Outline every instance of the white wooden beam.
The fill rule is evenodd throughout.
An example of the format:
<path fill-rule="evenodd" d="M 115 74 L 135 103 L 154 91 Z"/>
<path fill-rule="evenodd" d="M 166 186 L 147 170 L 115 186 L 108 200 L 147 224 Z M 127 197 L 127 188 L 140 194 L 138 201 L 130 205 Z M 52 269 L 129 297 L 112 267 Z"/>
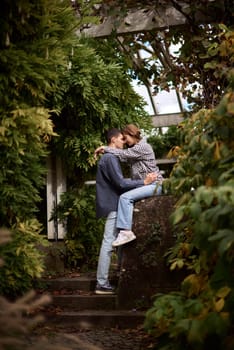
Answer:
<path fill-rule="evenodd" d="M 174 158 L 169 158 L 171 159 L 164 158 L 166 159 L 156 159 L 157 166 L 158 165 L 173 164 L 174 164 L 178 161 Z"/>
<path fill-rule="evenodd" d="M 172 114 L 168 114 L 156 115 L 152 116 L 152 123 L 154 127 L 167 127 L 173 125 L 177 125 L 183 121 L 184 120 L 183 113 L 170 113 Z"/>

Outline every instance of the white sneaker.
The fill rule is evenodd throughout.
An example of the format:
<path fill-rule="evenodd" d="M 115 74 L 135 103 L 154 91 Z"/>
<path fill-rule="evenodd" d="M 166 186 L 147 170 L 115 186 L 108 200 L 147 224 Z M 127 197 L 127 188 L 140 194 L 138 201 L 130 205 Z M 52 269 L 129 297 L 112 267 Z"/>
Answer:
<path fill-rule="evenodd" d="M 122 245 L 132 241 L 136 239 L 136 237 L 132 231 L 127 231 L 121 230 L 118 235 L 116 239 L 112 244 L 113 247 L 114 245 L 114 247 Z"/>

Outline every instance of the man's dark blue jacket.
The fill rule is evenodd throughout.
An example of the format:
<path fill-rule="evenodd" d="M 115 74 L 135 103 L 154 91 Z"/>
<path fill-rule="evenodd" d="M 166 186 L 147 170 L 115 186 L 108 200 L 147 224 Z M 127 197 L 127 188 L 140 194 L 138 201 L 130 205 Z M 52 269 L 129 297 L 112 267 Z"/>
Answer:
<path fill-rule="evenodd" d="M 144 186 L 144 180 L 135 180 L 124 178 L 119 161 L 116 156 L 110 153 L 105 153 L 99 161 L 98 166 L 96 177 L 96 214 L 98 218 L 102 217 L 106 217 L 112 211 L 117 211 L 119 197 L 122 193 L 137 187 Z"/>

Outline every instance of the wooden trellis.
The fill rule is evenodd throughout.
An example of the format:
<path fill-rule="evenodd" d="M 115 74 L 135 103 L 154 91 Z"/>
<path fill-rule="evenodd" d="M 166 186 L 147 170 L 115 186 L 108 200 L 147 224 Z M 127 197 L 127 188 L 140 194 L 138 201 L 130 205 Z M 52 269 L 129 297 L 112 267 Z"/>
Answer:
<path fill-rule="evenodd" d="M 120 41 L 124 35 L 150 31 L 155 30 L 161 31 L 173 26 L 182 26 L 189 22 L 189 17 L 188 12 L 192 2 L 190 1 L 173 1 L 163 0 L 147 1 L 149 0 L 135 1 L 128 0 L 120 2 L 116 1 L 103 1 L 96 10 L 101 19 L 101 23 L 97 25 L 91 25 L 81 29 L 81 32 L 85 35 L 101 39 L 111 35 L 116 37 Z M 154 112 L 152 119 L 153 127 L 167 127 L 172 125 L 176 125 L 182 121 L 184 116 L 180 95 L 176 91 L 180 113 L 162 114 L 157 113 L 149 87 L 146 85 Z M 207 4 L 212 6 L 214 9 L 217 4 L 219 7 L 219 11 L 211 11 L 209 6 L 195 9 L 193 13 L 193 21 L 196 23 L 208 23 L 217 22 L 222 16 L 222 1 L 218 0 L 207 0 Z M 120 7 L 124 5 L 126 11 L 124 15 Z"/>

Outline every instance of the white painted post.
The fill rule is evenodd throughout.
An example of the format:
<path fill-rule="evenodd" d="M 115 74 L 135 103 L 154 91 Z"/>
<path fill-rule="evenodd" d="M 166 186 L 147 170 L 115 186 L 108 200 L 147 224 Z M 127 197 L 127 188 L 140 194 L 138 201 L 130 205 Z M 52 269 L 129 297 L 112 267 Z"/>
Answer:
<path fill-rule="evenodd" d="M 54 170 L 52 158 L 50 155 L 47 160 L 47 183 L 46 187 L 47 207 L 47 235 L 48 239 L 55 239 L 55 223 L 53 219 L 50 222 L 51 214 L 55 205 L 55 198 L 53 189 L 54 177 L 54 173 L 53 175 Z"/>
<path fill-rule="evenodd" d="M 65 192 L 66 192 L 66 177 L 64 172 L 63 165 L 61 160 L 62 159 L 57 157 L 56 160 L 56 182 L 57 186 L 56 191 L 56 200 L 58 205 L 61 199 L 61 195 Z M 66 227 L 62 224 L 58 222 L 57 223 L 57 238 L 60 239 L 64 239 L 66 232 Z"/>
<path fill-rule="evenodd" d="M 59 223 L 57 219 L 50 220 L 52 213 L 54 209 L 60 201 L 61 194 L 66 191 L 66 178 L 63 169 L 61 159 L 49 156 L 47 160 L 47 186 L 46 190 L 47 196 L 47 235 L 48 239 L 55 240 L 64 239 L 66 233 L 65 228 L 63 224 Z"/>

